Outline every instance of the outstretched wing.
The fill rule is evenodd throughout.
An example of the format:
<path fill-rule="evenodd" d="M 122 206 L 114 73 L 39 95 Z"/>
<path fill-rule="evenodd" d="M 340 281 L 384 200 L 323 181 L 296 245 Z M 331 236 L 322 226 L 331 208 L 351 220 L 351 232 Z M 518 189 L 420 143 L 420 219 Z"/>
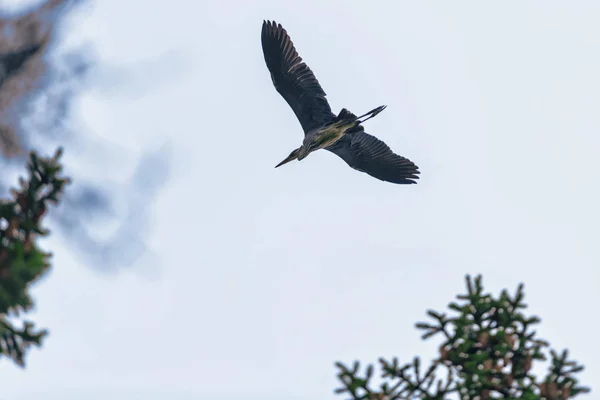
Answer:
<path fill-rule="evenodd" d="M 360 130 L 361 131 L 349 132 L 338 141 L 327 149 L 340 157 L 351 167 L 362 172 L 364 172 L 380 180 L 400 184 L 416 184 L 417 175 L 421 173 L 413 162 L 406 158 L 396 154 L 382 141 Z"/>
<path fill-rule="evenodd" d="M 291 107 L 300 122 L 305 133 L 324 124 L 334 117 L 326 98 L 326 94 L 320 85 L 310 68 L 302 61 L 285 29 L 281 25 L 274 22 L 263 21 L 261 38 L 264 57 L 274 85 L 276 89 Z"/>

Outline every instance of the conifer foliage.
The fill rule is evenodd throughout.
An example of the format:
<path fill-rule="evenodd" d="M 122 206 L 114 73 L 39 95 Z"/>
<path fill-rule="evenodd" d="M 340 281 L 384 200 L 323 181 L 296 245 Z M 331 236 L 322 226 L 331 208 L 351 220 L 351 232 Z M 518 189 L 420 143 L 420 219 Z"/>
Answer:
<path fill-rule="evenodd" d="M 422 367 L 419 357 L 415 357 L 412 363 L 401 365 L 396 357 L 391 360 L 379 359 L 382 382 L 376 389 L 371 382 L 375 367 L 369 363 L 363 373 L 358 361 L 350 368 L 341 363 L 335 363 L 339 370 L 338 377 L 342 384 L 336 393 L 349 395 L 352 400 L 441 399 L 506 399 L 549 400 L 570 399 L 581 393 L 589 392 L 589 388 L 581 386 L 575 376 L 584 368 L 568 358 L 567 349 L 560 354 L 550 349 L 547 341 L 538 338 L 532 327 L 541 321 L 537 316 L 527 316 L 522 312 L 527 306 L 524 302 L 523 284 L 519 285 L 514 297 L 504 290 L 496 297 L 484 292 L 481 275 L 473 280 L 466 276 L 467 294 L 457 295 L 457 301 L 448 304 L 453 316 L 435 311 L 427 311 L 432 322 L 420 322 L 415 326 L 423 332 L 422 338 L 441 337 L 443 341 L 437 358 L 426 368 Z M 539 378 L 531 372 L 535 362 L 547 360 L 549 354 L 550 361 L 548 371 L 544 377 Z"/>
<path fill-rule="evenodd" d="M 27 167 L 29 176 L 27 180 L 20 178 L 20 188 L 11 190 L 12 199 L 0 200 L 0 358 L 7 357 L 21 367 L 25 367 L 25 356 L 29 347 L 33 345 L 40 346 L 48 331 L 36 329 L 31 321 L 24 320 L 20 317 L 35 305 L 28 292 L 30 285 L 42 276 L 50 268 L 49 259 L 52 255 L 42 251 L 37 244 L 37 239 L 42 236 L 46 236 L 49 232 L 40 225 L 49 205 L 58 205 L 65 186 L 70 180 L 61 176 L 62 165 L 58 162 L 63 150 L 59 149 L 52 158 L 41 158 L 34 152 L 30 152 Z"/>

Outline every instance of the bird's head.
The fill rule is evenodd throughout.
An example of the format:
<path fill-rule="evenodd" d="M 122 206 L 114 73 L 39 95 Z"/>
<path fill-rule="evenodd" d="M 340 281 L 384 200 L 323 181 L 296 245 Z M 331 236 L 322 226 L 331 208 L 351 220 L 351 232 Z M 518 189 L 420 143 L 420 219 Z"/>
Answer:
<path fill-rule="evenodd" d="M 300 148 L 298 148 L 291 152 L 289 156 L 281 162 L 275 166 L 275 168 L 279 167 L 285 164 L 298 158 L 298 153 L 299 155 Z"/>

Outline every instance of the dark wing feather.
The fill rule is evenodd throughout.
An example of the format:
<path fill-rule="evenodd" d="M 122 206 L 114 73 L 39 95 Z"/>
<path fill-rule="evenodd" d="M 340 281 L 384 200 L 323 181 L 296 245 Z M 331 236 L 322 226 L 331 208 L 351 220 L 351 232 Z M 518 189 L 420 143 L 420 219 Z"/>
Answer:
<path fill-rule="evenodd" d="M 326 149 L 342 158 L 351 167 L 355 169 L 366 173 L 380 180 L 400 184 L 415 184 L 420 172 L 417 167 L 413 162 L 406 158 L 396 154 L 382 141 L 360 130 L 361 131 L 350 132 L 345 135 L 337 142 Z"/>
<path fill-rule="evenodd" d="M 285 29 L 281 25 L 274 22 L 264 21 L 262 28 L 261 38 L 264 57 L 274 85 L 276 89 L 291 107 L 300 122 L 305 133 L 324 124 L 333 118 L 333 114 L 326 99 L 326 95 L 310 68 L 302 61 Z"/>

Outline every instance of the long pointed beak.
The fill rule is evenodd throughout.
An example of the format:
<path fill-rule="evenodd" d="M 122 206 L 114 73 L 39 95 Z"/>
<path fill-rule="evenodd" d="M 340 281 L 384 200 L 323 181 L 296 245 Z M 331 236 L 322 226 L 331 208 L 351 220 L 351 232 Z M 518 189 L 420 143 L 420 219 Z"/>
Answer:
<path fill-rule="evenodd" d="M 297 158 L 297 156 L 296 154 L 292 154 L 289 156 L 281 162 L 274 167 L 277 168 Z"/>

